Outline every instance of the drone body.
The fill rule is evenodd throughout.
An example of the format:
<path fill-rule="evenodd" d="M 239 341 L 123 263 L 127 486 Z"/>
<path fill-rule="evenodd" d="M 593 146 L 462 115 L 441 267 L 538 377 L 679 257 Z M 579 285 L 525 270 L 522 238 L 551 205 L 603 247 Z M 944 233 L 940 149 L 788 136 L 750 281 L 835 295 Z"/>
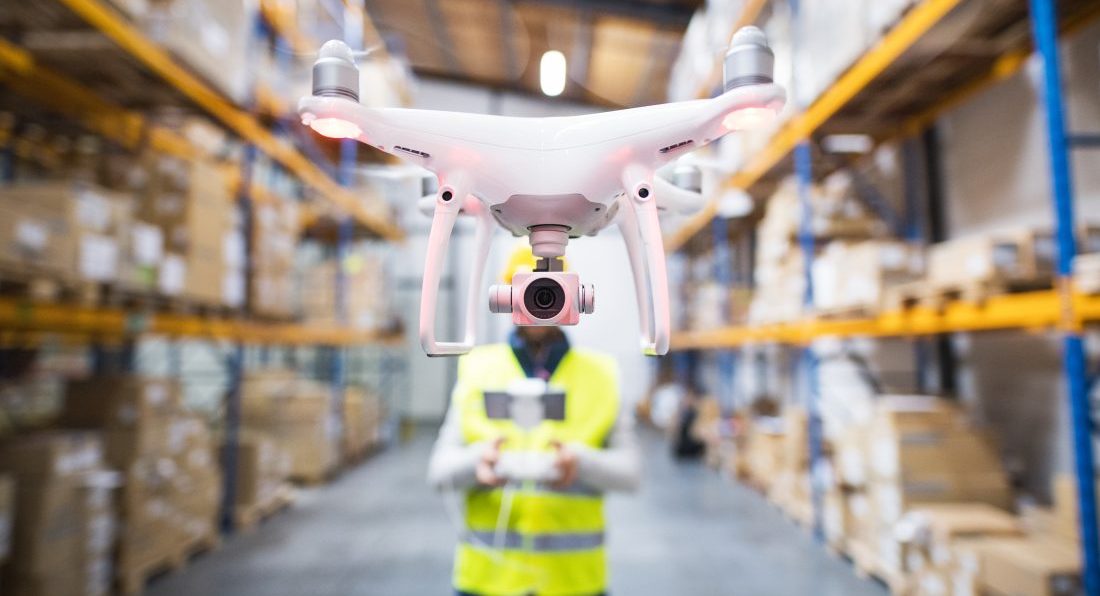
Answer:
<path fill-rule="evenodd" d="M 642 348 L 649 354 L 666 354 L 670 332 L 667 278 L 657 207 L 679 209 L 701 203 L 699 195 L 680 189 L 654 174 L 659 167 L 730 132 L 751 126 L 755 120 L 773 116 L 784 103 L 784 90 L 770 82 L 770 52 L 757 29 L 739 33 L 727 58 L 727 92 L 714 98 L 572 117 L 520 118 L 397 108 L 368 108 L 358 103 L 358 76 L 346 45 L 328 41 L 314 69 L 314 94 L 298 103 L 303 122 L 326 136 L 358 140 L 435 173 L 439 178 L 428 248 L 421 307 L 420 339 L 428 355 L 457 355 L 474 347 L 477 309 L 493 226 L 498 224 L 517 236 L 528 236 L 541 267 L 514 292 L 512 286 L 494 286 L 490 292 L 491 311 L 513 313 L 516 324 L 575 324 L 580 312 L 591 312 L 594 298 L 591 286 L 582 285 L 558 266 L 570 239 L 595 234 L 615 222 L 621 227 L 632 267 L 641 316 Z M 466 334 L 461 342 L 437 342 L 435 336 L 435 303 L 441 270 L 455 220 L 461 211 L 478 218 L 477 264 L 468 290 Z M 537 297 L 528 293 L 556 284 L 562 289 L 553 304 L 545 291 Z M 769 71 L 729 74 L 730 61 L 744 68 Z"/>

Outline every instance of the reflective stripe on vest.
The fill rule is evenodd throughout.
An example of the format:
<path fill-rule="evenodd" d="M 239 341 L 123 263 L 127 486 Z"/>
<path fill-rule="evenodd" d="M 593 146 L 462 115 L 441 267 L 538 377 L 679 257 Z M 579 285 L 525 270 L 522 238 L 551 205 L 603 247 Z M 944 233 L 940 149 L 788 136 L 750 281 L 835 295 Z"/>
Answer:
<path fill-rule="evenodd" d="M 552 534 L 524 534 L 517 532 L 506 532 L 499 538 L 493 531 L 472 531 L 467 533 L 466 540 L 471 546 L 498 549 L 521 549 L 536 552 L 552 552 L 586 550 L 602 547 L 604 543 L 604 532 Z"/>
<path fill-rule="evenodd" d="M 606 590 L 606 555 L 604 551 L 604 523 L 602 495 L 589 487 L 575 485 L 559 491 L 549 484 L 526 483 L 513 488 L 510 516 L 501 534 L 503 545 L 494 544 L 504 492 L 501 488 L 469 490 L 466 501 L 467 535 L 457 548 L 454 585 L 458 590 L 486 594 L 594 594 Z M 618 415 L 619 405 L 617 374 L 614 361 L 605 356 L 571 348 L 548 382 L 566 390 L 565 420 L 545 422 L 526 434 L 508 420 L 493 420 L 486 417 L 483 398 L 484 391 L 506 391 L 511 383 L 525 376 L 509 345 L 481 346 L 460 360 L 458 377 L 451 406 L 459 408 L 463 438 L 468 444 L 506 438 L 502 449 L 550 450 L 554 441 L 602 448 Z"/>

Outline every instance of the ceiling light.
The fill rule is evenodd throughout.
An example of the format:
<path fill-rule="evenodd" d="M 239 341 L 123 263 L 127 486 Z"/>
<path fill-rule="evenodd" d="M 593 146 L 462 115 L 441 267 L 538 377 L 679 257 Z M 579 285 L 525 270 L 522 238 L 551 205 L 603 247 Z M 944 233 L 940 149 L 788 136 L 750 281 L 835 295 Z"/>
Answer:
<path fill-rule="evenodd" d="M 564 91 L 566 80 L 567 65 L 565 56 L 559 51 L 555 50 L 551 50 L 544 53 L 541 58 L 540 65 L 540 84 L 542 92 L 548 96 L 554 97 L 559 95 Z"/>

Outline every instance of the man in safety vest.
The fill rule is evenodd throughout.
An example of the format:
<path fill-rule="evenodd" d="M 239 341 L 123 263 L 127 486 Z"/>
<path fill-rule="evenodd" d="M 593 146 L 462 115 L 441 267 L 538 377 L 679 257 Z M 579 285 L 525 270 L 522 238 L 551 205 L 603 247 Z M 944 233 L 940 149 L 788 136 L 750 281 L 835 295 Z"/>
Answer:
<path fill-rule="evenodd" d="M 455 555 L 454 586 L 459 596 L 538 595 L 594 596 L 607 592 L 607 565 L 604 544 L 603 493 L 610 490 L 633 491 L 640 481 L 640 458 L 629 411 L 621 407 L 616 365 L 612 357 L 571 346 L 559 327 L 518 327 L 507 344 L 480 346 L 460 359 L 456 386 L 429 464 L 429 482 L 440 489 L 465 490 L 465 527 Z M 526 432 L 509 419 L 489 419 L 485 405 L 484 393 L 506 391 L 510 385 L 525 378 L 538 378 L 565 392 L 564 420 L 545 420 Z M 521 448 L 552 453 L 558 480 L 552 483 L 511 483 L 497 475 L 495 468 L 502 451 Z M 534 269 L 535 259 L 528 247 L 515 252 L 502 278 L 509 284 L 515 272 Z"/>

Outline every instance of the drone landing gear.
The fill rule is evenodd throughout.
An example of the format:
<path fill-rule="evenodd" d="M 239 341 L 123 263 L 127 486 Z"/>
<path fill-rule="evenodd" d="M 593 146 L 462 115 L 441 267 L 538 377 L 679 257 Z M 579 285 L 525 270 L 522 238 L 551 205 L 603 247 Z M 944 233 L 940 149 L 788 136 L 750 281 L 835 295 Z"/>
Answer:
<path fill-rule="evenodd" d="M 639 311 L 642 336 L 642 349 L 646 355 L 657 356 L 666 354 L 669 348 L 671 323 L 668 292 L 667 267 L 656 202 L 650 184 L 654 174 L 641 166 L 630 166 L 623 173 L 623 183 L 628 192 L 619 198 L 622 215 L 618 221 L 630 261 Z"/>

